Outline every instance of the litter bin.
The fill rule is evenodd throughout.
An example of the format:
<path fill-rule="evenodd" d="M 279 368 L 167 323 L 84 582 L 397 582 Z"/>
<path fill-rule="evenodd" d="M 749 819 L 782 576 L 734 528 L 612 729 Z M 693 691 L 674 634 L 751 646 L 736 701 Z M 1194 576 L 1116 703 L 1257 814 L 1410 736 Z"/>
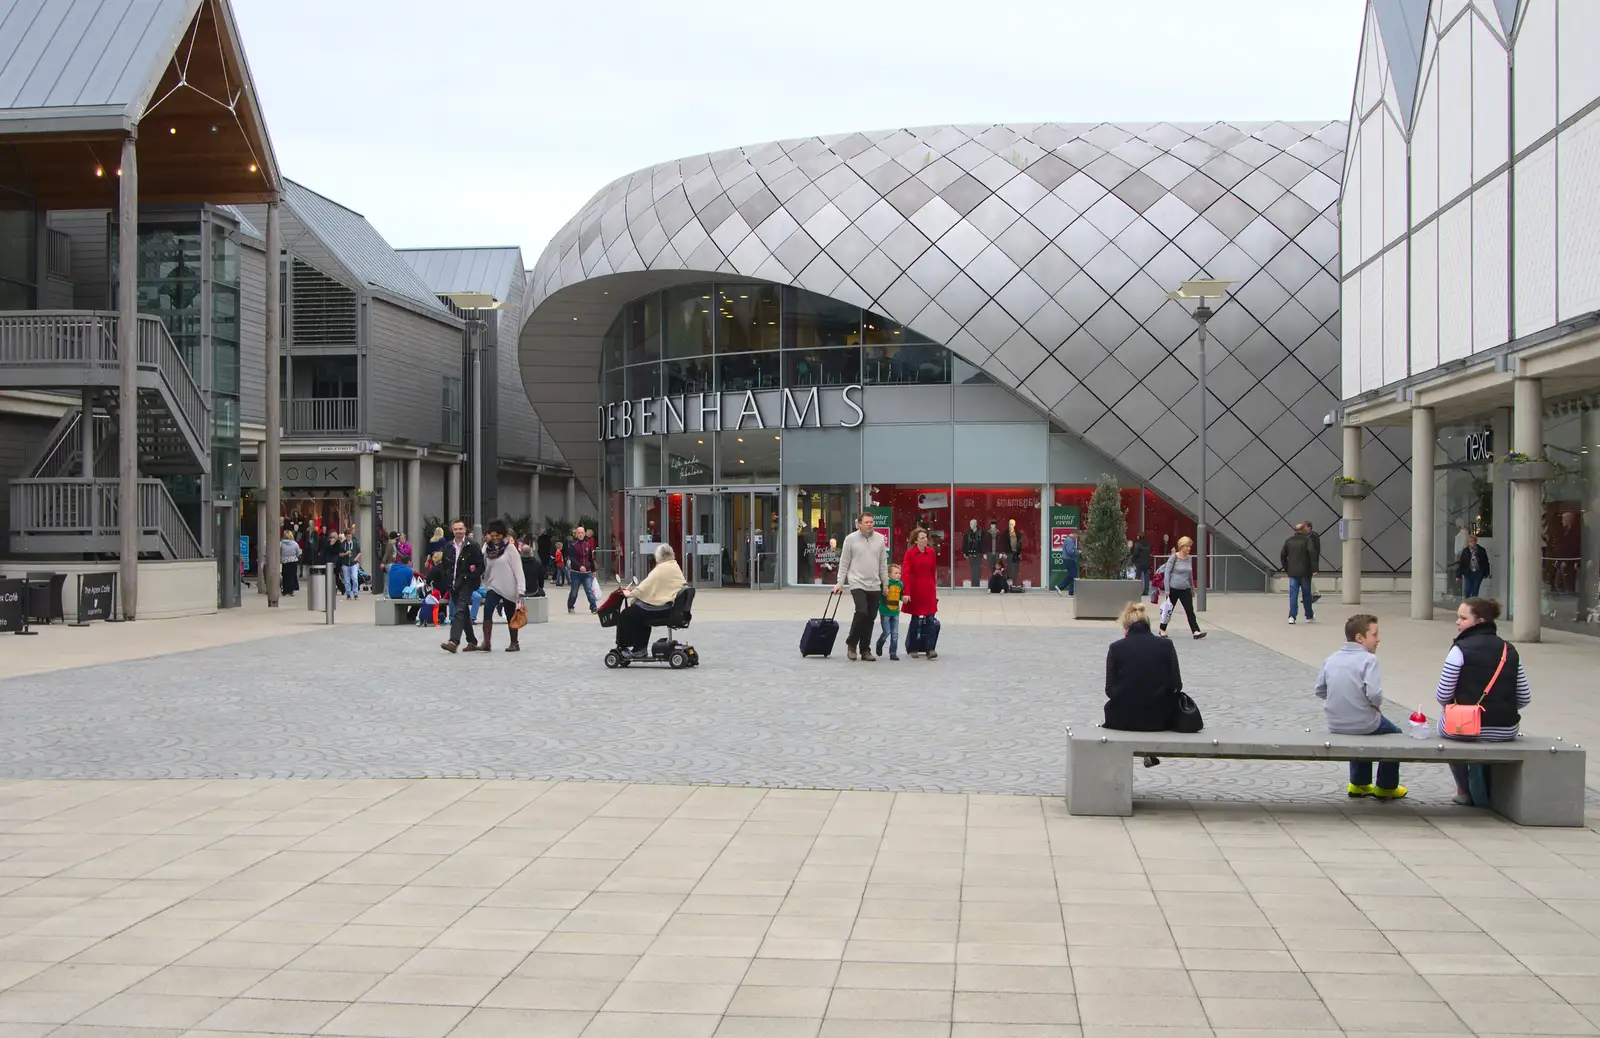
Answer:
<path fill-rule="evenodd" d="M 309 573 L 306 591 L 306 598 L 308 611 L 320 611 L 325 609 L 327 590 L 327 574 L 325 569 L 313 567 Z"/>

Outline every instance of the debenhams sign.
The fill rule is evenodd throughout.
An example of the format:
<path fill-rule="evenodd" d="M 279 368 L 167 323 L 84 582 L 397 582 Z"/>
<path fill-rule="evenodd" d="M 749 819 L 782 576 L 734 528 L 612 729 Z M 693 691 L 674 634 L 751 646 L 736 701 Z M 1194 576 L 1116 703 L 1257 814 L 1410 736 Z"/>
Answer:
<path fill-rule="evenodd" d="M 863 425 L 862 385 L 854 384 L 848 386 L 739 393 L 698 393 L 624 400 L 599 407 L 599 439 L 608 440 L 660 434 L 833 427 L 854 428 Z"/>

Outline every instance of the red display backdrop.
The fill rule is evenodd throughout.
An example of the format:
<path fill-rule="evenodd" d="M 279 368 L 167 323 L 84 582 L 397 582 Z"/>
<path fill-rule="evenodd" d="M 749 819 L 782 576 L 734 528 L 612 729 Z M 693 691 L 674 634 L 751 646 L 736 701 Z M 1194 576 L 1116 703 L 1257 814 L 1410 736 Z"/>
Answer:
<path fill-rule="evenodd" d="M 949 586 L 951 577 L 951 527 L 950 488 L 946 485 L 923 487 L 911 485 L 875 484 L 868 487 L 870 505 L 891 508 L 892 550 L 891 561 L 898 563 L 910 545 L 910 533 L 919 526 L 928 530 L 938 559 L 936 579 L 941 587 Z"/>
<path fill-rule="evenodd" d="M 1008 574 L 1011 582 L 1028 584 L 1036 588 L 1041 586 L 1041 488 L 1037 486 L 1024 487 L 992 488 L 959 487 L 955 489 L 954 528 L 958 531 L 967 531 L 970 520 L 977 520 L 981 531 L 987 532 L 990 521 L 994 520 L 1002 533 L 1006 533 L 1013 519 L 1021 536 L 1023 550 L 1015 570 Z M 985 581 L 990 571 L 987 558 L 982 571 Z"/>

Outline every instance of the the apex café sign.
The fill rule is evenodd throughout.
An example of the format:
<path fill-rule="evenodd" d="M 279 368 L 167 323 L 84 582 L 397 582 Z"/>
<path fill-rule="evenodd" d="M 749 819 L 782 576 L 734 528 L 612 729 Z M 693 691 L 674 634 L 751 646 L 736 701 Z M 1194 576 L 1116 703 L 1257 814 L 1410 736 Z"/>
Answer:
<path fill-rule="evenodd" d="M 825 425 L 856 429 L 863 424 L 862 385 L 853 384 L 839 387 L 815 387 L 799 390 L 692 393 L 624 400 L 599 406 L 599 439 L 608 440 L 660 434 L 779 429 L 821 428 Z"/>

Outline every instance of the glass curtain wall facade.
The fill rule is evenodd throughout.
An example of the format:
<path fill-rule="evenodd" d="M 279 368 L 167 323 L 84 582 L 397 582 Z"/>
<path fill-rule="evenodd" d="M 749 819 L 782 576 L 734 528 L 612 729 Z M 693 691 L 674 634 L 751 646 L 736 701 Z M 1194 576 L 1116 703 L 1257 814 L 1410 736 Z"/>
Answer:
<path fill-rule="evenodd" d="M 1545 623 L 1553 627 L 1592 634 L 1600 633 L 1600 423 L 1600 394 L 1588 394 L 1548 406 L 1544 418 L 1545 455 L 1554 465 L 1554 476 L 1543 484 L 1541 612 Z"/>
<path fill-rule="evenodd" d="M 38 239 L 40 220 L 32 193 L 26 187 L 26 177 L 13 152 L 0 148 L 0 310 L 20 310 L 34 308 L 37 296 L 38 276 Z"/>

